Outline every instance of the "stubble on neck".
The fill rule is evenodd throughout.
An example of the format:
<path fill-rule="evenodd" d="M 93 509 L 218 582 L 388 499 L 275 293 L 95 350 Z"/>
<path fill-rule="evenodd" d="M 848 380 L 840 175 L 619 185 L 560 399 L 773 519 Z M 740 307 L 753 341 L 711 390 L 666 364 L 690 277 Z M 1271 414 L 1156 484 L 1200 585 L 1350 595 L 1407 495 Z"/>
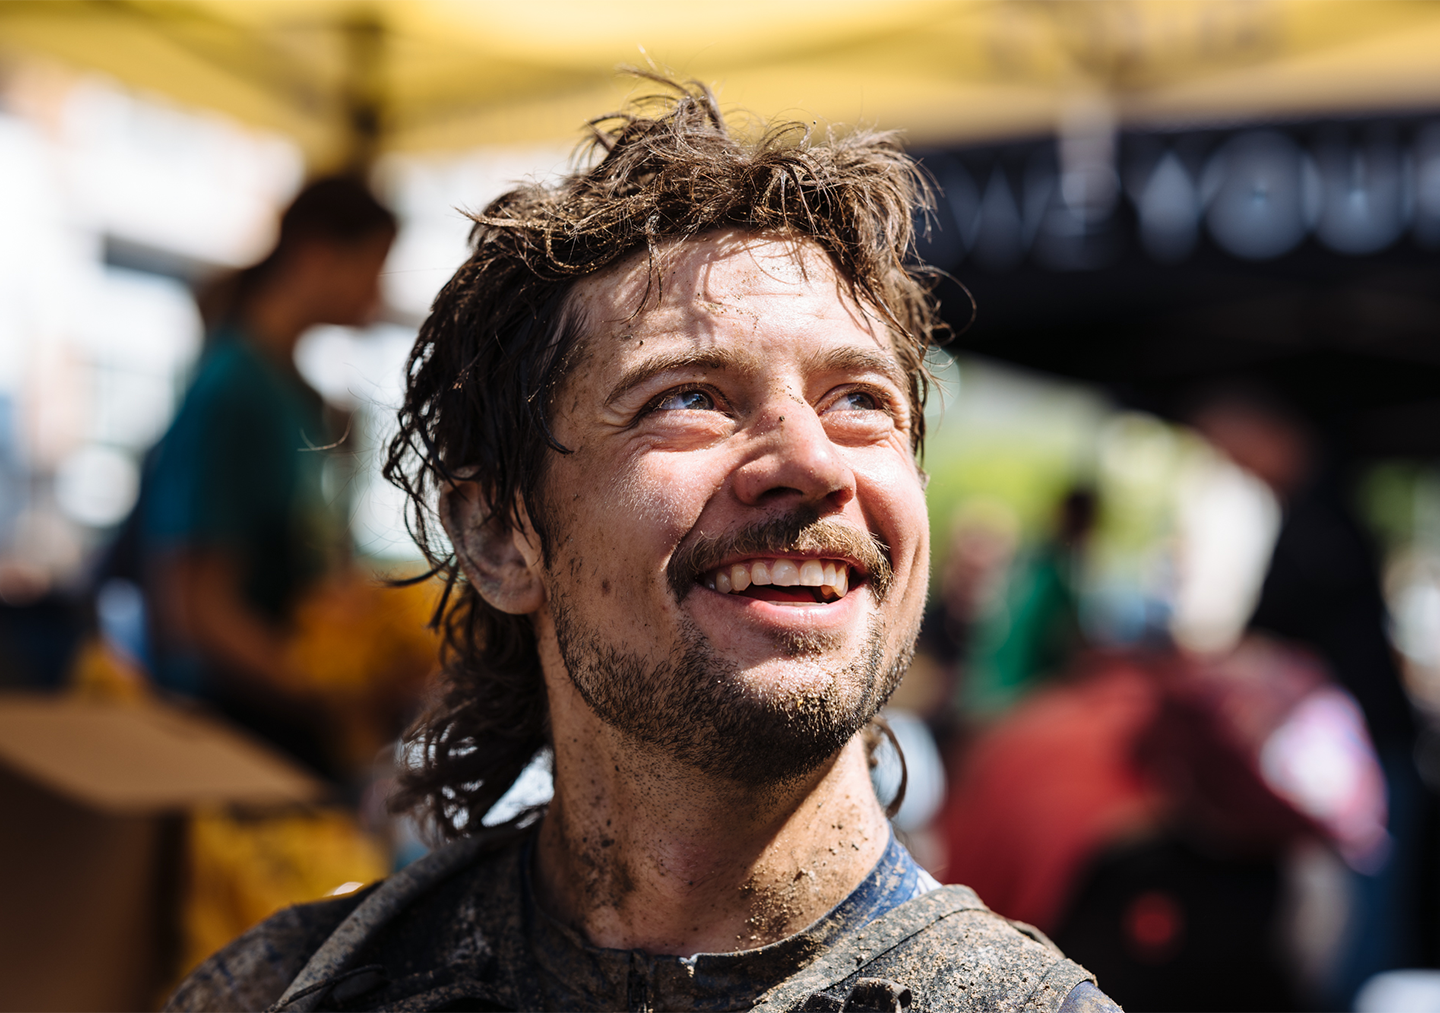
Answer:
<path fill-rule="evenodd" d="M 720 789 L 709 779 L 674 770 L 668 762 L 615 763 L 626 747 L 619 738 L 585 750 L 589 762 L 569 765 L 558 741 L 556 799 L 541 825 L 534 883 L 541 906 L 597 946 L 682 956 L 703 952 L 733 952 L 762 946 L 798 932 L 831 910 L 870 872 L 888 842 L 889 829 L 870 786 L 863 746 L 858 737 L 828 763 L 800 783 L 754 791 Z"/>

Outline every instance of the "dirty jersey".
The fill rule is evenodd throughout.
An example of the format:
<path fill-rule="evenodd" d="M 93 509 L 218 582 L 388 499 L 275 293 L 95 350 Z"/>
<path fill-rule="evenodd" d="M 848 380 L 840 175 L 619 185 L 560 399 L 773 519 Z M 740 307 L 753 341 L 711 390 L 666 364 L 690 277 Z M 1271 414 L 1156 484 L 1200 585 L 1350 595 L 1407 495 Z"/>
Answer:
<path fill-rule="evenodd" d="M 1057 1010 L 1063 1013 L 1114 1013 L 1120 1009 L 1099 991 L 1086 971 L 1066 960 L 1041 933 L 991 913 L 964 887 L 941 888 L 893 838 L 876 867 L 849 896 L 806 930 L 768 945 L 740 952 L 675 957 L 596 947 L 536 906 L 528 874 L 534 834 L 520 831 L 478 848 L 434 872 L 413 874 L 410 891 L 384 891 L 408 872 L 349 896 L 285 909 L 242 936 L 202 964 L 171 997 L 167 1010 L 722 1010 Z M 916 932 L 895 921 L 907 910 L 948 895 L 944 910 L 957 909 Z M 870 933 L 876 957 L 848 955 Z M 840 971 L 819 973 L 839 955 Z M 318 980 L 304 989 L 304 971 Z"/>

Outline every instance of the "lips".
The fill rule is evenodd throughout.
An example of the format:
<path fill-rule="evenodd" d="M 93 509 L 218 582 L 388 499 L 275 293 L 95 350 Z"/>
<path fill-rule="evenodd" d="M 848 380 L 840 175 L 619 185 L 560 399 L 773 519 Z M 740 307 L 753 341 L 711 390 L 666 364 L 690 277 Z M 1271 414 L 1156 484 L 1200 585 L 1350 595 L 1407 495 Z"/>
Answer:
<path fill-rule="evenodd" d="M 841 559 L 792 558 L 779 557 L 749 559 L 725 564 L 707 572 L 700 580 L 706 587 L 723 594 L 741 594 L 766 600 L 832 602 L 844 597 L 851 583 L 851 563 Z M 796 590 L 788 593 L 774 593 L 781 588 Z"/>
<path fill-rule="evenodd" d="M 863 581 L 879 601 L 884 599 L 893 576 L 887 548 L 874 534 L 835 518 L 821 518 L 807 509 L 753 523 L 729 534 L 699 534 L 678 548 L 667 566 L 667 576 L 676 601 L 683 601 L 691 591 L 705 587 L 723 594 L 801 603 L 840 600 Z"/>

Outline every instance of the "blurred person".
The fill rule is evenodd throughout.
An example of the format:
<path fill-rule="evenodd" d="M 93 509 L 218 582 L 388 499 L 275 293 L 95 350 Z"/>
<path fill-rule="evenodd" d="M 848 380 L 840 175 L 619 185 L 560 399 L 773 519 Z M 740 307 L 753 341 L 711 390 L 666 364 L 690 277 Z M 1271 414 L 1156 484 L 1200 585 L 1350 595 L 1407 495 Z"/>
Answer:
<path fill-rule="evenodd" d="M 1393 852 L 1380 869 L 1354 873 L 1355 903 L 1346 954 L 1335 966 L 1328 999 L 1346 1004 L 1365 979 L 1382 970 L 1412 965 L 1422 959 L 1418 935 L 1436 901 L 1418 889 L 1430 860 L 1422 857 L 1427 810 L 1432 807 L 1414 764 L 1415 719 L 1387 633 L 1388 620 L 1375 549 L 1346 500 L 1339 470 L 1314 426 L 1273 391 L 1255 384 L 1234 384 L 1203 399 L 1193 416 L 1194 425 L 1211 443 L 1270 487 L 1281 506 L 1281 525 L 1248 630 L 1304 645 L 1323 659 L 1335 679 L 1358 701 L 1386 775 Z"/>
<path fill-rule="evenodd" d="M 597 157 L 555 184 L 525 183 L 476 214 L 472 255 L 438 297 L 410 358 L 407 395 L 386 473 L 409 493 L 422 546 L 458 579 L 447 614 L 449 683 L 417 730 L 402 803 L 420 807 L 451 843 L 369 890 L 281 913 L 211 958 L 171 998 L 172 1009 L 715 1009 L 1114 1010 L 1088 977 L 1033 930 L 997 918 L 966 888 L 939 888 L 894 838 L 870 781 L 865 731 L 907 667 L 928 589 L 928 527 L 920 468 L 925 351 L 939 322 L 924 283 L 906 268 L 924 182 L 888 135 L 816 140 L 802 124 L 774 126 L 753 143 L 732 139 L 710 92 L 697 85 L 594 124 Z M 537 756 L 553 756 L 554 800 L 488 828 L 483 821 Z"/>
<path fill-rule="evenodd" d="M 1311 424 L 1279 400 L 1261 389 L 1243 388 L 1214 395 L 1194 416 L 1195 427 L 1207 440 L 1270 488 L 1282 507 L 1281 524 L 1257 603 L 1246 628 L 1308 645 L 1325 659 L 1338 681 L 1360 701 L 1373 740 L 1381 752 L 1409 752 L 1416 730 L 1412 708 L 1406 696 L 1386 630 L 1387 614 L 1374 546 L 1346 500 L 1340 477 Z"/>
<path fill-rule="evenodd" d="M 893 820 L 909 849 L 925 868 L 941 876 L 946 864 L 946 847 L 941 831 L 934 821 L 948 786 L 947 764 L 953 768 L 963 754 L 967 730 L 958 697 L 974 628 L 1001 604 L 1006 574 L 1016 548 L 1019 521 L 1004 503 L 976 498 L 955 511 L 946 553 L 938 570 L 935 591 L 924 615 L 910 668 L 883 713 L 899 736 L 903 728 L 910 738 L 903 739 L 903 765 L 896 753 L 886 753 L 877 773 L 877 784 L 887 788 L 886 776 L 899 783 L 899 770 L 904 771 L 904 801 Z"/>
<path fill-rule="evenodd" d="M 1069 490 L 1056 506 L 1050 534 L 1036 547 L 1016 559 L 1007 582 L 1003 607 L 995 610 L 974 630 L 968 652 L 962 689 L 963 712 L 970 720 L 988 721 L 1004 713 L 1038 682 L 1063 670 L 1084 642 L 1079 620 L 1078 578 L 1097 513 L 1096 495 L 1091 488 L 1078 486 Z"/>
<path fill-rule="evenodd" d="M 295 663 L 288 638 L 300 598 L 346 558 L 345 519 L 325 498 L 321 482 L 326 450 L 336 437 L 320 396 L 305 383 L 294 366 L 294 350 L 304 331 L 319 324 L 358 325 L 369 321 L 379 304 L 379 274 L 397 230 L 395 220 L 360 181 L 329 177 L 307 185 L 282 216 L 276 246 L 262 261 L 213 287 L 201 301 L 211 328 L 195 377 L 167 433 L 148 458 L 133 527 L 139 574 L 146 593 L 155 676 L 166 689 L 201 698 L 323 774 L 340 776 L 328 746 L 329 722 Z"/>
<path fill-rule="evenodd" d="M 962 668 L 970 649 L 976 627 L 1002 603 L 1006 574 L 1015 554 L 1019 522 L 1006 505 L 981 498 L 966 504 L 955 512 L 946 553 L 938 571 L 936 591 L 923 619 L 910 672 L 900 691 L 907 699 L 906 706 L 922 715 L 942 740 L 956 723 L 953 711 Z"/>

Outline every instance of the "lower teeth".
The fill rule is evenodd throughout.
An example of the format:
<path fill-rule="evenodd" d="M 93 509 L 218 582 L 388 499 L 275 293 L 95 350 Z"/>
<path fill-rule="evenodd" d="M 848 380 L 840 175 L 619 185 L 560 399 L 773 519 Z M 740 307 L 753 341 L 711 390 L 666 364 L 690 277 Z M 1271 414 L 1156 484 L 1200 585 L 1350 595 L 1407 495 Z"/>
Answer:
<path fill-rule="evenodd" d="M 816 603 L 828 604 L 840 600 L 841 596 L 835 588 L 827 585 L 822 587 L 793 585 L 795 590 L 808 590 Z M 756 598 L 761 596 L 748 590 L 746 591 L 732 591 L 727 593 L 739 596 Z M 769 587 L 771 585 L 752 585 L 753 588 Z"/>

